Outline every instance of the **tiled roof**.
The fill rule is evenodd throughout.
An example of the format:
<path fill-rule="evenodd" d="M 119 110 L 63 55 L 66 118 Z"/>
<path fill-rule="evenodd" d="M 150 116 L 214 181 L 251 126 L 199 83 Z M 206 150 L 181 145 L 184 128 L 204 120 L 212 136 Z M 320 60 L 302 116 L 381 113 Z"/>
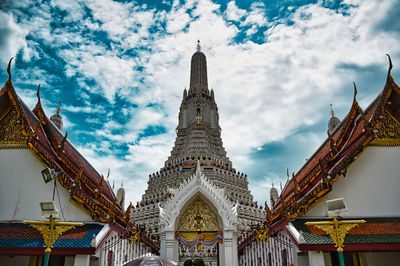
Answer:
<path fill-rule="evenodd" d="M 16 223 L 2 223 L 0 226 L 0 247 L 43 247 L 44 245 L 43 239 L 39 231 L 26 224 Z M 56 241 L 53 247 L 58 248 L 89 248 L 94 235 L 97 235 L 104 226 L 100 224 L 85 224 L 87 225 L 80 226 L 63 233 Z"/>
<path fill-rule="evenodd" d="M 344 244 L 361 244 L 384 243 L 400 243 L 400 218 L 365 218 L 366 223 L 359 225 L 348 232 L 345 239 Z M 325 232 L 310 225 L 305 225 L 306 222 L 317 221 L 317 220 L 304 219 L 297 219 L 291 222 L 296 229 L 300 232 L 304 238 L 305 244 L 311 245 L 326 244 L 333 244 L 332 239 Z M 319 219 L 318 221 L 322 221 L 324 219 Z"/>

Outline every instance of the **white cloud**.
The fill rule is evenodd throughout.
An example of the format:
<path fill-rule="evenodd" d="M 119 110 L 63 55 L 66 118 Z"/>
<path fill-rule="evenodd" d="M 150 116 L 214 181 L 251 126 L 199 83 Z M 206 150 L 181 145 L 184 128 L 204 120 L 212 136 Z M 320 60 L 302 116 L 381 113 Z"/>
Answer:
<path fill-rule="evenodd" d="M 247 11 L 243 9 L 238 8 L 235 4 L 235 1 L 232 1 L 228 3 L 227 8 L 225 12 L 226 15 L 228 20 L 236 21 L 240 21 L 242 17 L 243 17 L 246 15 Z"/>
<path fill-rule="evenodd" d="M 30 51 L 27 46 L 26 40 L 25 38 L 28 32 L 28 31 L 16 23 L 15 24 L 14 18 L 12 14 L 8 14 L 0 10 L 0 61 L 3 63 L 7 63 L 11 57 L 15 57 L 22 48 L 24 52 L 24 60 L 29 60 L 30 55 Z"/>
<path fill-rule="evenodd" d="M 263 5 L 257 5 L 253 4 L 251 7 L 251 11 L 246 14 L 246 18 L 242 25 L 247 25 L 262 26 L 267 24 L 267 19 L 265 15 L 265 10 Z"/>
<path fill-rule="evenodd" d="M 190 17 L 188 13 L 187 13 L 185 9 L 180 9 L 176 10 L 172 10 L 166 17 L 167 22 L 167 26 L 166 30 L 170 33 L 174 33 L 185 28 L 190 21 Z"/>

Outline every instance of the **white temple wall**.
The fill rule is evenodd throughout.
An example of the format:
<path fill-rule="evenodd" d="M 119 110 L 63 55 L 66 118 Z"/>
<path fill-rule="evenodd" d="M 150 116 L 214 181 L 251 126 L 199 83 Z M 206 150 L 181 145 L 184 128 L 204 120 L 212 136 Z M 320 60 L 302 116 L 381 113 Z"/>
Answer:
<path fill-rule="evenodd" d="M 363 252 L 364 258 L 365 258 L 365 262 L 367 266 L 378 266 L 383 265 L 382 263 L 384 262 L 384 265 L 399 265 L 400 252 Z"/>
<path fill-rule="evenodd" d="M 333 185 L 332 191 L 324 198 L 323 202 L 310 210 L 305 216 L 328 216 L 325 201 L 338 198 L 344 198 L 348 212 L 347 216 L 354 217 L 399 216 L 400 212 L 400 194 L 398 190 L 400 187 L 400 165 L 399 161 L 400 155 L 400 147 L 380 147 L 372 146 L 367 148 L 349 168 L 345 177 L 341 176 Z"/>
<path fill-rule="evenodd" d="M 31 265 L 32 257 L 33 256 L 22 256 L 18 255 L 14 256 L 6 255 L 0 255 L 0 265 L 5 266 L 10 266 L 14 265 L 25 266 Z"/>
<path fill-rule="evenodd" d="M 36 220 L 43 220 L 39 203 L 45 201 L 52 201 L 54 182 L 45 183 L 42 176 L 41 171 L 46 167 L 34 153 L 29 149 L 0 149 L 0 179 L 2 183 L 0 187 L 0 220 L 7 221 Z M 70 198 L 70 194 L 58 182 L 54 200 L 59 212 L 59 216 L 62 220 L 62 215 L 61 210 L 62 208 L 66 221 L 92 221 L 91 217 L 85 209 Z M 59 202 L 57 195 L 57 188 L 60 198 Z"/>

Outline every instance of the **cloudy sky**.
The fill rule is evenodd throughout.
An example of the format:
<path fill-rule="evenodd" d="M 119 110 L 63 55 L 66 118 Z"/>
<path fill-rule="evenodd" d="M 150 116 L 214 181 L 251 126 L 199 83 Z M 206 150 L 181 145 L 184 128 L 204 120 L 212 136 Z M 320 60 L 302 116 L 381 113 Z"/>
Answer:
<path fill-rule="evenodd" d="M 362 107 L 366 107 L 381 90 L 385 82 L 388 65 L 385 53 L 392 55 L 395 80 L 400 81 L 400 0 L 344 0 L 310 1 L 290 0 L 240 1 L 167 1 L 58 0 L 54 1 L 1 0 L 0 8 L 0 83 L 7 81 L 6 66 L 10 57 L 16 57 L 12 70 L 16 91 L 32 109 L 36 102 L 35 93 L 37 85 L 41 84 L 42 102 L 49 117 L 56 111 L 58 101 L 62 101 L 63 128 L 69 133 L 68 138 L 89 161 L 104 175 L 111 168 L 111 182 L 115 181 L 117 189 L 123 179 L 128 201 L 137 202 L 146 188 L 149 174 L 159 170 L 169 155 L 174 142 L 180 102 L 184 88 L 189 86 L 190 59 L 199 38 L 208 62 L 209 87 L 214 88 L 216 100 L 219 107 L 222 138 L 229 157 L 238 171 L 247 173 L 250 188 L 258 203 L 266 200 L 272 180 L 277 184 L 286 180 L 286 170 L 297 171 L 325 138 L 331 103 L 340 120 L 346 115 L 352 102 L 353 80 L 358 84 L 358 99 Z"/>

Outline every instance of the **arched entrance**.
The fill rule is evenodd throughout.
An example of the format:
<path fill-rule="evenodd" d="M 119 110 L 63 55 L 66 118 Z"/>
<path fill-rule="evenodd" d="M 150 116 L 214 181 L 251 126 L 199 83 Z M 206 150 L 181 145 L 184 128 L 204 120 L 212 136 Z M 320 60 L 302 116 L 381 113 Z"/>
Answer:
<path fill-rule="evenodd" d="M 220 221 L 217 214 L 207 201 L 201 194 L 197 194 L 183 210 L 178 220 L 176 231 L 176 238 L 178 241 L 178 247 L 179 263 L 183 265 L 184 261 L 189 258 L 201 258 L 205 261 L 206 265 L 218 265 L 219 246 L 222 242 L 223 239 Z"/>
<path fill-rule="evenodd" d="M 200 247 L 206 245 L 211 246 L 216 240 L 218 248 L 218 260 L 220 265 L 229 265 L 238 266 L 236 232 L 237 220 L 236 203 L 235 207 L 224 195 L 223 191 L 219 190 L 216 186 L 205 177 L 198 162 L 196 172 L 190 179 L 183 183 L 173 197 L 166 202 L 165 206 L 159 206 L 160 210 L 160 232 L 161 248 L 160 252 L 162 256 L 175 261 L 179 261 L 179 244 L 186 240 L 186 245 L 191 245 L 197 248 L 200 241 Z"/>

